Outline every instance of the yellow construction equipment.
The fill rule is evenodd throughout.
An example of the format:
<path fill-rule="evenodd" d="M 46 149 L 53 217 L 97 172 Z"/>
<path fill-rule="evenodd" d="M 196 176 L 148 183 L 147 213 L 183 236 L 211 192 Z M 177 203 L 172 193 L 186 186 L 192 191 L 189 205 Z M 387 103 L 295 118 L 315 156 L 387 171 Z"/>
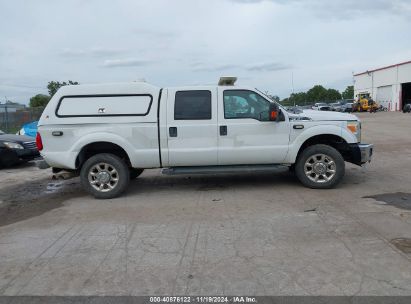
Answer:
<path fill-rule="evenodd" d="M 359 93 L 357 97 L 357 101 L 355 102 L 353 106 L 353 110 L 357 112 L 364 112 L 368 111 L 371 112 L 375 112 L 378 108 L 378 104 L 371 98 L 370 93 L 366 92 L 364 93 Z"/>

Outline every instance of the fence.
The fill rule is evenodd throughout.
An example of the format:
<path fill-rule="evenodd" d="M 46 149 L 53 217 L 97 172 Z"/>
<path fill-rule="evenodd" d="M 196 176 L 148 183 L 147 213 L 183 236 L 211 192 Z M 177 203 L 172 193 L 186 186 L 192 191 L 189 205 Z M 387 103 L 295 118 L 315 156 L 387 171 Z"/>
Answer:
<path fill-rule="evenodd" d="M 39 119 L 44 109 L 44 107 L 17 109 L 13 107 L 9 107 L 5 106 L 0 108 L 0 130 L 1 130 L 7 133 L 15 133 L 19 131 L 23 125 L 30 122 L 35 121 Z"/>

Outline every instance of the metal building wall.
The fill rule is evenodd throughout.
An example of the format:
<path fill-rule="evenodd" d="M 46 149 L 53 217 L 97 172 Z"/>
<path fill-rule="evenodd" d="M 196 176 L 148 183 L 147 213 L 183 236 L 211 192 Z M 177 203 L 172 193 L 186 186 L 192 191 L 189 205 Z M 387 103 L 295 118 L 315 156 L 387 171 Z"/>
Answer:
<path fill-rule="evenodd" d="M 401 110 L 401 84 L 411 82 L 411 62 L 406 64 L 401 64 L 390 67 L 355 75 L 354 76 L 354 94 L 356 95 L 361 92 L 370 92 L 373 99 L 387 107 L 392 111 Z M 391 85 L 391 95 L 389 92 Z"/>

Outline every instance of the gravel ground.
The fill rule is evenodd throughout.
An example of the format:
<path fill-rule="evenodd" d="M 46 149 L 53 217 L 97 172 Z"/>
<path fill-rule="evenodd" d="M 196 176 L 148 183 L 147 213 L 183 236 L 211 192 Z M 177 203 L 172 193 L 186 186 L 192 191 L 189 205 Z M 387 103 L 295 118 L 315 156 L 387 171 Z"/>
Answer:
<path fill-rule="evenodd" d="M 158 170 L 148 170 L 139 178 L 131 183 L 129 191 L 121 198 L 102 201 L 93 199 L 81 189 L 77 178 L 61 182 L 51 181 L 51 170 L 40 170 L 30 165 L 0 170 L 0 295 L 110 295 L 197 294 L 298 295 L 411 295 L 411 189 L 411 114 L 387 113 L 359 114 L 363 122 L 363 141 L 376 144 L 373 162 L 362 168 L 348 164 L 345 178 L 338 188 L 330 190 L 314 190 L 305 188 L 286 170 L 280 170 L 276 173 L 206 176 L 162 176 Z"/>

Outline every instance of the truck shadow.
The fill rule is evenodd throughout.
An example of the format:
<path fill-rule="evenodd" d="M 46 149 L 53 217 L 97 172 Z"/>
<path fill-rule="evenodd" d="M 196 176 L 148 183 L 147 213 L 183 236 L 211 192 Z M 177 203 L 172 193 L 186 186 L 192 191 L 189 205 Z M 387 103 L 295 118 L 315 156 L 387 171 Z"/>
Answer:
<path fill-rule="evenodd" d="M 208 191 L 241 188 L 247 187 L 260 188 L 281 186 L 285 188 L 295 188 L 297 186 L 302 186 L 295 176 L 289 172 L 287 168 L 274 172 L 266 173 L 222 174 L 198 175 L 155 176 L 143 176 L 131 182 L 127 194 L 130 195 L 137 195 L 145 193 L 164 192 L 185 190 L 183 191 Z"/>

